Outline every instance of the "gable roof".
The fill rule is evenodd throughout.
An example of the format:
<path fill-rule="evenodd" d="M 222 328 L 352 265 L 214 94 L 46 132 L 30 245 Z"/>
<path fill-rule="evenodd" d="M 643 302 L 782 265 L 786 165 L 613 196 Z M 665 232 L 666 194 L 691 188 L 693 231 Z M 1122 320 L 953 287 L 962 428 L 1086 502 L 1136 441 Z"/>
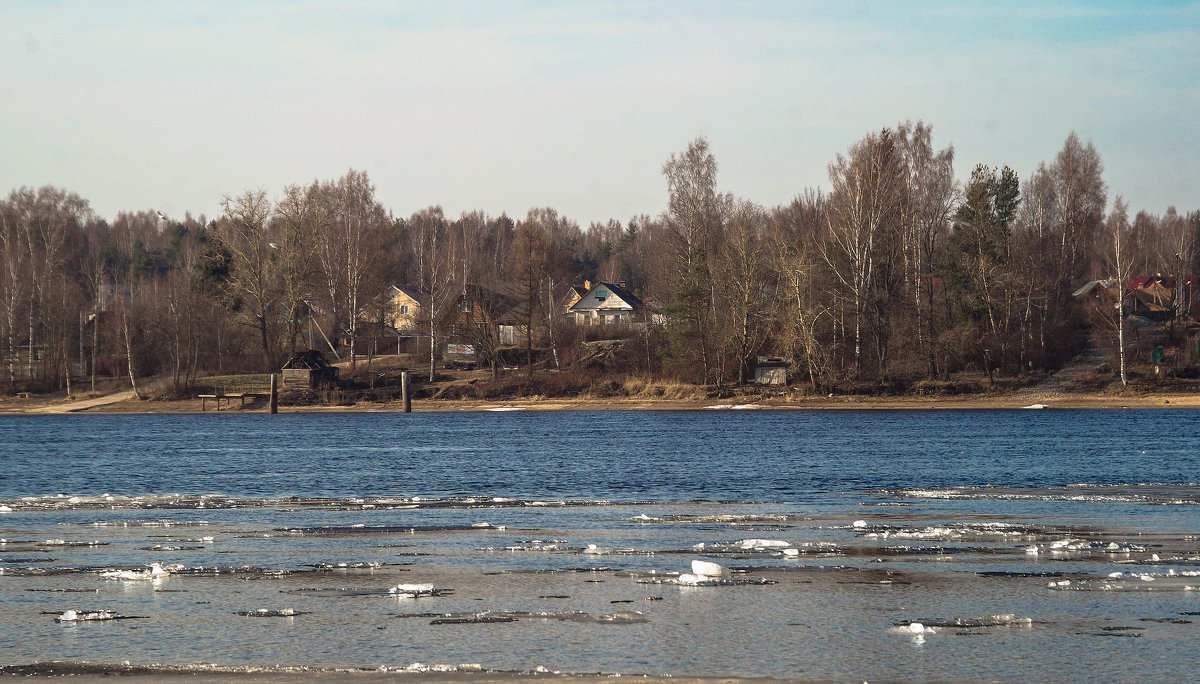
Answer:
<path fill-rule="evenodd" d="M 404 295 L 421 305 L 424 305 L 424 295 L 415 287 L 410 285 L 394 284 L 392 286 L 396 293 Z"/>
<path fill-rule="evenodd" d="M 639 310 L 645 307 L 639 298 L 617 283 L 607 282 L 597 282 L 577 301 L 567 308 L 569 312 L 600 309 L 624 309 Z"/>

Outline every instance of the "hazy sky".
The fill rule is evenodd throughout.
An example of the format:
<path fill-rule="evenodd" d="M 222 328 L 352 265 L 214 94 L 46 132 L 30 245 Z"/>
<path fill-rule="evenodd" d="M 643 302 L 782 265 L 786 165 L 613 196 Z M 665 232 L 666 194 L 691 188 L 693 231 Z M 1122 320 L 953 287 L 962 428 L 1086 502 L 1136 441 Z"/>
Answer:
<path fill-rule="evenodd" d="M 662 212 L 667 203 L 662 164 L 698 136 L 706 136 L 719 163 L 719 188 L 768 206 L 783 204 L 808 187 L 828 188 L 827 164 L 866 133 L 910 119 L 932 123 L 935 145 L 956 148 L 956 172 L 965 180 L 976 163 L 1012 166 L 1025 179 L 1040 161 L 1051 161 L 1071 130 L 1094 143 L 1103 159 L 1110 200 L 1121 193 L 1134 210 L 1200 209 L 1200 4 L 1185 2 L 994 3 L 826 2 L 61 2 L 0 2 L 0 190 L 51 184 L 79 193 L 106 219 L 125 209 L 217 215 L 221 196 L 261 187 L 277 198 L 285 185 L 339 177 L 351 168 L 368 171 L 383 205 L 400 217 L 437 203 L 451 216 L 473 209 L 522 217 L 530 207 L 550 206 L 581 224 Z"/>

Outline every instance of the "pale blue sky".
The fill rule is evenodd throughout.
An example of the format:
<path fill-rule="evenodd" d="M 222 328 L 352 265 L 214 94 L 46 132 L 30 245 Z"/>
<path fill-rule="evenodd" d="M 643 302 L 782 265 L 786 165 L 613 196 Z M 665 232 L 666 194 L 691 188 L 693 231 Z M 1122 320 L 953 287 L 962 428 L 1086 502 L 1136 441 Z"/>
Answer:
<path fill-rule="evenodd" d="M 828 187 L 827 164 L 866 133 L 907 119 L 932 123 L 935 145 L 956 147 L 958 176 L 966 179 L 975 163 L 1009 164 L 1025 179 L 1040 161 L 1051 161 L 1071 130 L 1094 143 L 1103 158 L 1110 199 L 1121 193 L 1135 210 L 1200 209 L 1200 5 L 1187 2 L 990 3 L 816 2 L 359 2 L 1 2 L 0 24 L 0 191 L 49 183 L 77 192 L 110 220 L 121 209 L 217 215 L 221 196 L 261 188 L 277 197 L 285 185 L 338 177 L 351 167 L 368 171 L 384 206 L 402 216 L 436 203 L 453 216 L 470 209 L 521 216 L 532 206 L 549 206 L 582 223 L 662 212 L 667 200 L 661 165 L 698 135 L 707 137 L 718 161 L 720 189 L 769 206 L 785 203 L 808 187 Z"/>

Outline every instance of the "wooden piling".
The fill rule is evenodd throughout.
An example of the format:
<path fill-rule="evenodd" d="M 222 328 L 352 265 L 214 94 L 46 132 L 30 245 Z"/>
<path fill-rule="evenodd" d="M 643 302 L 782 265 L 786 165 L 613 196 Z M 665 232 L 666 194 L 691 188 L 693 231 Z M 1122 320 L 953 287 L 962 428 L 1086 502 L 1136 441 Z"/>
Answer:
<path fill-rule="evenodd" d="M 277 414 L 278 410 L 278 393 L 277 374 L 272 373 L 270 377 L 269 414 Z"/>
<path fill-rule="evenodd" d="M 401 373 L 401 384 L 402 396 L 403 412 L 407 413 L 411 413 L 410 373 L 406 371 Z"/>

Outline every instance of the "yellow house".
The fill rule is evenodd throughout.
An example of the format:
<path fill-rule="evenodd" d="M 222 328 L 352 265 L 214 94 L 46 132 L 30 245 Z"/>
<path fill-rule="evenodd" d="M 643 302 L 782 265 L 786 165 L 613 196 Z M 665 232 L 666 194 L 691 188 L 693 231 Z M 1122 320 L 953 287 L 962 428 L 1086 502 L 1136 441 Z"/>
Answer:
<path fill-rule="evenodd" d="M 422 307 L 420 294 L 414 287 L 403 285 L 392 285 L 391 301 L 393 314 L 391 326 L 400 332 L 417 333 Z"/>

